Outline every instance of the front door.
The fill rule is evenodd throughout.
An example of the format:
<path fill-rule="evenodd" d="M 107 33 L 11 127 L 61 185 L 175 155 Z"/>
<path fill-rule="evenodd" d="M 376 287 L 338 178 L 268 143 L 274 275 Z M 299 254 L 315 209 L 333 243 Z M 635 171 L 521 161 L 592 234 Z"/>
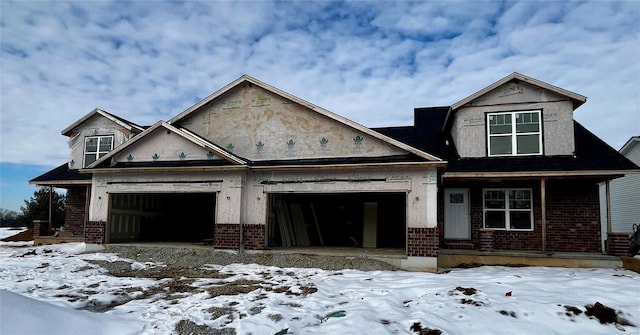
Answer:
<path fill-rule="evenodd" d="M 469 189 L 452 188 L 448 189 L 445 189 L 444 194 L 445 213 L 444 222 L 444 235 L 446 239 L 470 239 L 469 199 Z"/>

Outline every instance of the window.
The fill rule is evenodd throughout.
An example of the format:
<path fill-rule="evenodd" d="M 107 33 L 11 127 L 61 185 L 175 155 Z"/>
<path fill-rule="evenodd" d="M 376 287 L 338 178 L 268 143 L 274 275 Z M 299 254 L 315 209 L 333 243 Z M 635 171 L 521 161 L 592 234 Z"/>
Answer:
<path fill-rule="evenodd" d="M 110 151 L 113 149 L 113 136 L 95 136 L 91 137 L 85 137 L 84 163 L 84 167 L 89 165 L 108 153 Z"/>
<path fill-rule="evenodd" d="M 533 230 L 532 193 L 531 189 L 485 189 L 483 193 L 484 213 L 484 228 L 494 229 L 517 230 Z"/>
<path fill-rule="evenodd" d="M 488 113 L 487 131 L 488 137 L 488 150 L 489 156 L 537 155 L 542 153 L 542 139 L 541 132 L 540 111 L 520 111 L 522 112 Z"/>

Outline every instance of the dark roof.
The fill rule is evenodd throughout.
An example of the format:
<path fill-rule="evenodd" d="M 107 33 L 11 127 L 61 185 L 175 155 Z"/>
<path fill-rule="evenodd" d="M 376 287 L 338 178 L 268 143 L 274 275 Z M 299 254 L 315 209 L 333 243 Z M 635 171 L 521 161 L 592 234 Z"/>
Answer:
<path fill-rule="evenodd" d="M 31 180 L 28 182 L 37 184 L 42 182 L 61 181 L 78 181 L 91 180 L 92 176 L 84 174 L 80 174 L 77 169 L 69 169 L 68 164 L 69 163 L 65 163 Z"/>
<path fill-rule="evenodd" d="M 367 163 L 414 162 L 421 162 L 425 160 L 411 153 L 406 155 L 401 155 L 381 157 L 346 157 L 311 159 L 270 160 L 258 161 L 247 161 L 247 165 L 257 167 L 295 165 L 314 165 L 319 164 L 323 165 L 334 164 L 363 164 Z M 120 162 L 110 167 L 120 168 L 135 167 L 179 167 L 202 166 L 234 166 L 235 164 L 226 160 L 220 159 L 215 160 L 194 160 L 172 161 L 138 162 Z"/>
<path fill-rule="evenodd" d="M 302 159 L 281 160 L 253 161 L 249 162 L 249 166 L 261 167 L 262 166 L 273 166 L 296 165 L 319 165 L 342 164 L 360 164 L 383 163 L 393 163 L 416 162 L 423 162 L 426 160 L 414 154 L 407 154 L 405 155 L 399 155 L 379 157 L 346 157 L 324 158 Z"/>
<path fill-rule="evenodd" d="M 638 169 L 640 168 L 574 120 L 575 148 L 575 155 L 559 156 L 538 156 L 516 157 L 495 157 L 469 158 L 450 160 L 447 168 L 447 172 L 515 172 L 538 171 L 591 171 L 624 170 Z"/>
<path fill-rule="evenodd" d="M 448 136 L 442 133 L 442 129 L 449 107 L 429 107 L 427 108 L 418 108 L 414 109 L 414 125 L 410 126 L 375 128 L 372 129 L 382 134 L 412 146 L 423 151 L 443 159 L 447 160 L 451 157 L 456 157 L 457 155 L 453 145 L 447 145 L 447 141 L 452 144 L 452 140 L 448 140 Z"/>
<path fill-rule="evenodd" d="M 417 108 L 414 112 L 414 126 L 374 128 L 376 131 L 446 160 L 448 164 L 446 168 L 448 172 L 516 172 L 539 171 L 602 171 L 639 169 L 639 167 L 574 120 L 575 151 L 574 155 L 558 156 L 495 157 L 465 158 L 460 158 L 448 133 L 443 134 L 442 129 L 449 107 L 434 107 L 432 108 Z"/>

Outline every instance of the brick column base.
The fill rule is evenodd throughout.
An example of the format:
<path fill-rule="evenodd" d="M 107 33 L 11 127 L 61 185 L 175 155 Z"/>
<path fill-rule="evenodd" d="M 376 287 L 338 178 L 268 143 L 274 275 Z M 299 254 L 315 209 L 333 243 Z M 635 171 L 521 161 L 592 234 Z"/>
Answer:
<path fill-rule="evenodd" d="M 216 223 L 214 229 L 214 241 L 213 245 L 214 249 L 239 249 L 239 224 L 220 224 Z"/>
<path fill-rule="evenodd" d="M 264 250 L 266 245 L 265 240 L 265 235 L 266 225 L 258 224 L 244 224 L 243 227 L 243 237 L 244 241 L 245 249 L 252 250 Z"/>
<path fill-rule="evenodd" d="M 482 251 L 486 252 L 490 252 L 494 251 L 494 232 L 493 230 L 489 230 L 481 229 L 480 231 L 480 235 L 479 250 Z"/>
<path fill-rule="evenodd" d="M 48 220 L 34 220 L 33 223 L 33 232 L 34 236 L 50 236 L 51 234 L 50 229 L 49 231 L 48 224 L 49 226 Z"/>
<path fill-rule="evenodd" d="M 85 242 L 88 243 L 104 244 L 105 242 L 106 225 L 106 221 L 87 221 L 85 227 Z"/>
<path fill-rule="evenodd" d="M 615 233 L 611 232 L 607 234 L 607 252 L 609 255 L 620 256 L 629 256 L 630 240 L 630 233 Z"/>
<path fill-rule="evenodd" d="M 411 227 L 408 228 L 407 241 L 407 256 L 414 257 L 438 257 L 439 251 L 439 244 L 438 229 L 437 227 L 429 228 L 419 228 Z"/>
<path fill-rule="evenodd" d="M 216 249 L 239 249 L 240 233 L 240 224 L 215 224 L 214 233 L 214 240 L 213 247 Z M 261 250 L 265 249 L 265 232 L 266 226 L 259 224 L 243 224 L 243 240 L 245 249 L 252 250 Z"/>

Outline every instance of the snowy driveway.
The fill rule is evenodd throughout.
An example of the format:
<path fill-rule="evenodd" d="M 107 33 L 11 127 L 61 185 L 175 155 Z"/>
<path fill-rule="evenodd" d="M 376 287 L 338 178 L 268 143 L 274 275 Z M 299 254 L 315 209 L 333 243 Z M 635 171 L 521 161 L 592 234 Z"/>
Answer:
<path fill-rule="evenodd" d="M 482 267 L 470 269 L 457 269 L 444 274 L 384 271 L 368 272 L 351 270 L 327 271 L 318 269 L 280 268 L 252 264 L 206 265 L 205 269 L 212 273 L 206 278 L 157 278 L 115 277 L 99 266 L 99 262 L 125 262 L 134 269 L 164 266 L 156 263 L 141 263 L 100 252 L 80 254 L 87 246 L 80 243 L 35 247 L 19 243 L 0 243 L 0 288 L 32 298 L 71 309 L 84 310 L 80 315 L 92 315 L 128 323 L 127 332 L 139 334 L 168 334 L 185 332 L 185 325 L 205 333 L 238 334 L 417 334 L 420 328 L 450 334 L 640 334 L 640 274 L 625 270 L 524 267 Z M 602 324 L 597 318 L 586 316 L 587 308 L 598 303 L 614 310 L 613 323 Z M 9 329 L 16 330 L 10 307 L 0 302 L 0 334 Z M 64 321 L 57 320 L 58 324 L 74 331 L 74 324 L 64 325 Z M 33 321 L 52 321 L 34 314 Z"/>

